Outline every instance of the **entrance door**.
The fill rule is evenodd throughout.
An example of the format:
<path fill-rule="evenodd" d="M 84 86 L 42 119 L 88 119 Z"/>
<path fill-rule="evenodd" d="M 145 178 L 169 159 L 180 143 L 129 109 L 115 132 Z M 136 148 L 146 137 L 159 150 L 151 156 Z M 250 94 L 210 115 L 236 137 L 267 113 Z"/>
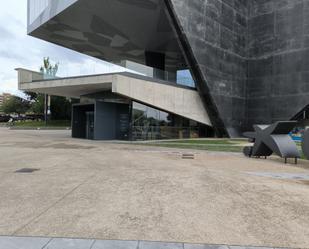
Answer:
<path fill-rule="evenodd" d="M 86 112 L 86 139 L 94 139 L 94 112 Z"/>

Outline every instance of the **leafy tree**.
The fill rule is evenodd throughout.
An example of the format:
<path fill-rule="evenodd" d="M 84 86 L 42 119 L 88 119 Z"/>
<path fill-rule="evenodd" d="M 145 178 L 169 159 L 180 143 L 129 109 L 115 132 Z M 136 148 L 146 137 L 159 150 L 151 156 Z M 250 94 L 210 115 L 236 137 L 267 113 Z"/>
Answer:
<path fill-rule="evenodd" d="M 51 120 L 67 120 L 71 119 L 71 111 L 72 103 L 76 103 L 76 100 L 68 100 L 67 98 L 56 96 L 51 96 L 51 107 L 50 105 L 51 113 Z M 26 94 L 27 98 L 31 103 L 29 111 L 36 114 L 43 114 L 45 106 L 45 95 L 37 93 L 29 92 L 23 92 Z M 58 73 L 59 63 L 52 65 L 50 62 L 49 57 L 43 58 L 43 64 L 40 69 L 40 72 L 44 74 L 46 78 L 52 78 L 56 77 L 57 71 Z"/>
<path fill-rule="evenodd" d="M 14 113 L 19 115 L 22 114 L 26 113 L 29 109 L 30 105 L 29 101 L 19 97 L 15 96 L 14 96 L 4 101 L 3 106 L 3 112 L 7 114 L 12 114 Z"/>
<path fill-rule="evenodd" d="M 68 99 L 64 97 L 56 96 L 51 96 L 51 119 L 54 120 L 70 120 L 71 118 L 71 111 L 72 105 L 73 103 L 77 103 L 78 101 L 74 99 Z M 27 96 L 27 98 L 30 102 L 30 107 L 28 111 L 35 114 L 44 114 L 45 100 L 45 95 L 41 94 L 25 92 Z"/>
<path fill-rule="evenodd" d="M 29 101 L 31 101 L 36 100 L 39 94 L 34 92 L 25 91 L 24 93 Z"/>
<path fill-rule="evenodd" d="M 71 113 L 72 103 L 77 102 L 74 100 L 68 100 L 67 98 L 56 96 L 52 96 L 51 99 L 51 119 L 54 120 L 70 120 L 71 118 Z"/>
<path fill-rule="evenodd" d="M 45 103 L 44 105 L 45 97 L 43 94 L 37 94 L 36 98 L 31 101 L 31 105 L 29 111 L 30 112 L 31 112 L 35 114 L 42 114 L 44 113 L 44 109 Z"/>
<path fill-rule="evenodd" d="M 31 113 L 38 114 L 43 114 L 44 112 L 44 108 L 45 102 L 44 104 L 45 99 L 45 95 L 43 94 L 36 93 L 26 91 L 28 92 L 24 92 L 25 96 L 26 94 L 27 99 L 30 103 L 30 106 L 28 111 Z"/>

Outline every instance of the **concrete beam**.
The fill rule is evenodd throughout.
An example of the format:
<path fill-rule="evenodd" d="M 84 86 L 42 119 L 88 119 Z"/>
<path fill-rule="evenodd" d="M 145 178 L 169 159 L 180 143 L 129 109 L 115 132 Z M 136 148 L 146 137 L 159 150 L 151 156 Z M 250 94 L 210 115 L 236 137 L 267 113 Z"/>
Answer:
<path fill-rule="evenodd" d="M 193 89 L 183 88 L 172 85 L 165 84 L 129 77 L 122 75 L 114 75 L 113 77 L 112 92 L 119 94 L 154 107 L 179 115 L 199 122 L 205 124 L 212 126 L 208 115 L 204 108 L 200 97 L 197 91 Z"/>

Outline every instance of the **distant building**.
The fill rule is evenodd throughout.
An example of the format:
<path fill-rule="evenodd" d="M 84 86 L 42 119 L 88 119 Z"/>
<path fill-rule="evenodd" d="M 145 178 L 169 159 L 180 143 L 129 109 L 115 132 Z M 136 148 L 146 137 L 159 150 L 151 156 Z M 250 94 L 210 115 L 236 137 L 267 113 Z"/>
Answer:
<path fill-rule="evenodd" d="M 0 109 L 2 107 L 4 102 L 10 98 L 12 97 L 12 95 L 8 93 L 2 93 L 4 94 L 0 94 Z"/>

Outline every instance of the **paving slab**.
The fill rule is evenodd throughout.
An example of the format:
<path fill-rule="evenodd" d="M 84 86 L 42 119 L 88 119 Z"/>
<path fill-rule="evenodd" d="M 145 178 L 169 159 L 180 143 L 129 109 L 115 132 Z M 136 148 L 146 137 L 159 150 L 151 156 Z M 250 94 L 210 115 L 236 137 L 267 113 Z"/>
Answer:
<path fill-rule="evenodd" d="M 183 249 L 183 243 L 173 243 L 157 242 L 141 241 L 138 249 Z"/>
<path fill-rule="evenodd" d="M 184 247 L 184 249 L 229 249 L 228 246 L 222 245 L 212 245 L 196 244 L 186 244 L 185 242 Z"/>
<path fill-rule="evenodd" d="M 137 249 L 138 247 L 138 241 L 128 241 L 104 240 L 96 240 L 91 249 Z"/>
<path fill-rule="evenodd" d="M 60 238 L 56 238 L 54 239 L 53 239 L 48 243 L 44 249 L 91 249 L 91 248 L 95 241 L 93 240 L 75 239 L 68 239 Z"/>
<path fill-rule="evenodd" d="M 42 249 L 45 245 L 46 247 L 47 243 L 52 239 L 48 238 L 44 238 L 24 237 L 12 237 L 0 236 L 0 249 Z"/>
<path fill-rule="evenodd" d="M 250 247 L 242 246 L 229 246 L 229 249 L 273 249 L 275 248 L 265 247 L 254 247 L 248 246 Z"/>

